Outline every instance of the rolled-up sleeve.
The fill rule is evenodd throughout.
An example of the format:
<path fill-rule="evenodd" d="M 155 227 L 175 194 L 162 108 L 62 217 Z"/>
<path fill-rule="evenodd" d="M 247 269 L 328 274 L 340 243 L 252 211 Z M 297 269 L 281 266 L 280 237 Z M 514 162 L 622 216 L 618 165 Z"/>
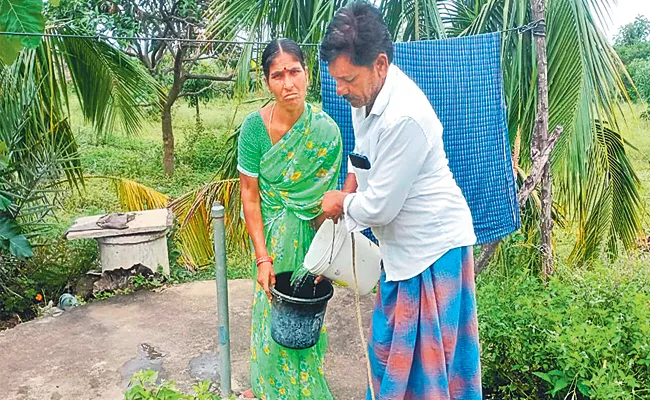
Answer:
<path fill-rule="evenodd" d="M 430 146 L 423 131 L 417 122 L 410 118 L 404 118 L 397 121 L 382 133 L 376 147 L 377 155 L 369 173 L 367 186 L 364 190 L 347 196 L 344 202 L 344 216 L 346 225 L 349 231 L 359 231 L 370 227 L 387 225 L 396 217 L 402 208 L 430 150 Z"/>

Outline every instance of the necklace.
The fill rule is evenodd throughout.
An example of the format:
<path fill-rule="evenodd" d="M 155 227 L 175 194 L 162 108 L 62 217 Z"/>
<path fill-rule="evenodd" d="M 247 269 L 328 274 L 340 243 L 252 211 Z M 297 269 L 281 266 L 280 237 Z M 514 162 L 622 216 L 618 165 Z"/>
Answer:
<path fill-rule="evenodd" d="M 271 131 L 271 127 L 274 114 L 275 102 L 272 106 L 269 120 L 268 129 L 268 133 L 272 143 L 273 143 L 273 136 Z"/>

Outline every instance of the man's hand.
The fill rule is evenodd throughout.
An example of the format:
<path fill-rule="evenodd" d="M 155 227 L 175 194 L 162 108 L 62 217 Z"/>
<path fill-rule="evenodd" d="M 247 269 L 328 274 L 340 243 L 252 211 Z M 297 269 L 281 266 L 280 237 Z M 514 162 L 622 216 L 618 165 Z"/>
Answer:
<path fill-rule="evenodd" d="M 341 191 L 331 191 L 325 193 L 322 203 L 323 215 L 329 219 L 333 219 L 336 223 L 343 213 L 344 203 L 345 197 L 349 194 Z"/>

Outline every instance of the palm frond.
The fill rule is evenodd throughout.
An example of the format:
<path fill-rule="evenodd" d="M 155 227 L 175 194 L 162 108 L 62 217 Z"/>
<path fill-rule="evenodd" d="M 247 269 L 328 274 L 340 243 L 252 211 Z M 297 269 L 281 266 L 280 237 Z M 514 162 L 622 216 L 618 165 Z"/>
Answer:
<path fill-rule="evenodd" d="M 54 92 L 56 96 L 57 86 L 49 78 L 48 74 L 41 73 L 39 61 L 42 54 L 35 50 L 22 51 L 17 61 L 11 66 L 0 69 L 0 79 L 2 86 L 0 93 L 0 141 L 2 149 L 2 166 L 0 166 L 0 192 L 14 203 L 13 215 L 19 218 L 23 226 L 30 230 L 42 225 L 41 221 L 52 212 L 62 183 L 67 182 L 72 186 L 82 183 L 80 164 L 75 141 L 68 123 L 59 107 L 50 100 Z"/>
<path fill-rule="evenodd" d="M 169 197 L 151 188 L 132 180 L 116 177 L 93 177 L 109 179 L 112 181 L 122 209 L 126 211 L 140 211 L 167 207 L 170 201 Z"/>
<path fill-rule="evenodd" d="M 186 218 L 187 211 L 185 207 L 189 198 L 197 192 L 192 192 L 171 203 L 169 197 L 153 189 L 132 180 L 117 177 L 91 176 L 90 178 L 108 179 L 112 181 L 123 211 L 138 211 L 162 208 L 170 208 L 178 221 L 181 221 L 181 226 L 177 231 L 177 245 L 181 253 L 181 260 L 190 268 L 206 265 L 213 256 L 209 231 L 209 218 L 205 206 L 196 208 L 191 219 Z"/>
<path fill-rule="evenodd" d="M 593 190 L 586 194 L 586 209 L 578 230 L 580 236 L 571 254 L 570 261 L 575 262 L 583 262 L 590 261 L 600 256 L 605 251 L 609 257 L 616 257 L 619 252 L 619 242 L 626 249 L 634 248 L 642 228 L 640 219 L 635 218 L 639 211 L 641 203 L 641 199 L 638 189 L 640 182 L 634 170 L 626 153 L 624 141 L 620 134 L 596 121 L 596 139 L 587 173 L 592 182 L 590 186 Z"/>
<path fill-rule="evenodd" d="M 239 174 L 237 168 L 237 141 L 239 136 L 241 125 L 237 125 L 228 139 L 226 146 L 227 151 L 222 165 L 213 181 L 196 190 L 186 194 L 173 201 L 169 206 L 179 218 L 181 226 L 180 232 L 194 232 L 193 234 L 183 238 L 194 265 L 202 265 L 201 260 L 208 259 L 213 256 L 213 251 L 209 244 L 210 222 L 207 218 L 207 213 L 213 202 L 218 201 L 224 206 L 226 213 L 224 220 L 229 246 L 239 249 L 247 249 L 249 245 L 248 234 L 242 216 Z"/>
<path fill-rule="evenodd" d="M 428 40 L 447 38 L 446 30 L 436 0 L 412 0 L 402 1 L 382 0 L 378 7 L 384 12 L 384 18 L 395 41 Z"/>
<path fill-rule="evenodd" d="M 497 31 L 502 30 L 506 24 L 507 17 L 511 17 L 508 9 L 511 5 L 509 0 L 482 0 L 474 2 L 470 4 L 462 0 L 444 0 L 442 3 L 444 6 L 442 14 L 442 20 L 449 25 L 448 30 L 452 36 L 465 36 Z M 516 7 L 513 11 L 517 11 Z"/>
<path fill-rule="evenodd" d="M 66 65 L 70 73 L 83 114 L 87 121 L 92 122 L 97 132 L 101 135 L 113 130 L 115 121 L 120 121 L 123 130 L 128 136 L 137 134 L 146 118 L 145 109 L 139 105 L 147 103 L 157 104 L 163 99 L 161 86 L 140 64 L 127 56 L 118 49 L 105 42 L 92 39 L 66 38 L 55 37 L 46 39 L 46 47 L 58 49 L 54 56 L 58 65 Z M 80 33 L 69 27 L 56 27 L 48 30 L 66 34 Z M 65 76 L 59 76 L 59 81 L 65 83 Z"/>
<path fill-rule="evenodd" d="M 625 247 L 630 246 L 640 219 L 639 209 L 636 205 L 638 186 L 634 184 L 633 171 L 627 168 L 629 161 L 624 151 L 615 151 L 616 162 L 608 162 L 610 148 L 617 148 L 611 138 L 606 146 L 603 141 L 603 130 L 596 121 L 607 121 L 607 137 L 614 135 L 619 126 L 615 112 L 620 106 L 619 99 L 628 97 L 621 77 L 624 67 L 596 24 L 608 11 L 611 0 L 549 0 L 547 6 L 547 51 L 548 57 L 550 129 L 561 124 L 564 128 L 564 133 L 553 153 L 552 162 L 555 207 L 563 208 L 577 233 L 578 242 L 570 259 L 586 261 L 599 253 L 607 241 L 610 253 L 616 250 L 614 243 L 623 243 Z M 508 124 L 513 144 L 517 133 L 521 133 L 520 164 L 524 169 L 530 166 L 530 145 L 537 101 L 535 51 L 529 35 L 507 32 L 503 34 L 503 62 L 506 100 L 508 105 Z M 504 0 L 497 5 L 490 0 L 471 2 L 460 0 L 446 0 L 444 19 L 452 27 L 448 30 L 455 35 L 472 34 L 486 30 L 509 29 L 530 22 L 529 1 Z M 609 176 L 618 176 L 619 182 L 625 182 L 625 187 L 612 191 Z M 598 206 L 608 207 L 609 212 L 595 213 Z M 537 224 L 536 219 L 523 219 L 523 223 Z M 613 204 L 618 204 L 618 215 L 613 215 Z M 603 12 L 594 16 L 594 9 L 598 9 Z M 624 226 L 614 227 L 624 220 Z"/>
<path fill-rule="evenodd" d="M 606 0 L 592 0 L 589 4 L 574 0 L 550 0 L 548 6 L 549 38 L 550 125 L 562 124 L 565 128 L 565 134 L 554 153 L 552 162 L 557 201 L 567 206 L 572 220 L 577 221 L 578 239 L 570 260 L 590 261 L 599 253 L 604 242 L 608 242 L 610 253 L 617 250 L 615 244 L 620 241 L 627 249 L 634 244 L 640 223 L 638 183 L 623 145 L 623 139 L 615 132 L 619 127 L 615 111 L 620 108 L 619 98 L 627 98 L 627 93 L 621 77 L 624 67 L 598 27 L 589 6 L 606 10 L 610 3 Z M 605 126 L 598 121 L 607 121 Z"/>
<path fill-rule="evenodd" d="M 272 39 L 283 37 L 292 39 L 299 43 L 319 43 L 335 11 L 347 2 L 344 0 L 317 0 L 309 1 L 291 0 L 287 1 L 273 0 L 214 0 L 205 15 L 211 22 L 208 26 L 207 37 L 218 39 L 237 39 L 244 38 L 250 42 L 266 42 Z M 252 45 L 245 45 L 237 65 L 236 95 L 242 97 L 249 92 L 251 77 L 250 68 L 252 60 L 259 61 L 263 49 Z M 317 51 L 312 48 L 303 48 L 307 64 L 310 68 L 310 73 L 312 85 L 318 85 L 319 81 Z"/>
<path fill-rule="evenodd" d="M 178 246 L 181 253 L 181 257 L 186 265 L 193 268 L 205 265 L 214 257 L 212 242 L 210 235 L 211 229 L 211 222 L 208 210 L 206 206 L 206 202 L 201 201 L 195 204 L 197 197 L 201 190 L 197 190 L 184 195 L 170 204 L 170 208 L 177 217 L 179 222 L 178 236 L 179 240 Z M 188 212 L 192 210 L 191 214 Z"/>
<path fill-rule="evenodd" d="M 123 211 L 138 211 L 159 208 L 169 208 L 175 216 L 178 223 L 177 233 L 176 237 L 182 260 L 187 267 L 194 268 L 209 264 L 214 258 L 213 244 L 211 236 L 212 228 L 212 222 L 209 211 L 211 206 L 215 201 L 219 201 L 226 209 L 225 223 L 227 238 L 230 245 L 241 249 L 247 247 L 247 235 L 245 227 L 240 217 L 241 207 L 241 200 L 239 194 L 239 179 L 229 179 L 213 181 L 174 200 L 156 190 L 129 179 L 107 176 L 90 176 L 86 179 L 108 179 L 112 181 Z"/>
<path fill-rule="evenodd" d="M 224 207 L 226 211 L 224 222 L 229 243 L 240 248 L 245 248 L 247 241 L 246 231 L 240 217 L 240 211 L 239 182 L 237 178 L 210 182 L 201 188 L 186 194 L 175 200 L 170 204 L 170 208 L 178 217 L 180 226 L 179 232 L 183 256 L 190 265 L 196 266 L 205 265 L 207 261 L 213 258 L 213 249 L 210 235 L 211 229 L 211 221 L 208 210 L 215 201 L 219 201 Z"/>

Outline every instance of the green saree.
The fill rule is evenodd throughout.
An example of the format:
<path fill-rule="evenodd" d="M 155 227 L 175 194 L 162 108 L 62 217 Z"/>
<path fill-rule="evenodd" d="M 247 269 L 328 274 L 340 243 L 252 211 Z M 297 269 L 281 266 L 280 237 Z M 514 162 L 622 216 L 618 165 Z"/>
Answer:
<path fill-rule="evenodd" d="M 261 208 L 267 249 L 274 262 L 275 274 L 300 268 L 315 233 L 309 222 L 321 213 L 321 200 L 326 191 L 335 189 L 342 157 L 342 148 L 340 132 L 334 121 L 326 114 L 307 103 L 304 112 L 288 133 L 273 146 L 259 111 L 249 115 L 242 125 L 238 147 L 238 170 L 246 175 L 258 178 L 261 200 Z M 325 327 L 318 342 L 314 347 L 303 350 L 288 349 L 274 342 L 270 334 L 270 303 L 260 285 L 256 283 L 253 302 L 251 337 L 251 381 L 254 394 L 261 400 L 333 399 L 322 371 L 327 344 Z M 254 280 L 257 272 L 254 265 Z"/>

